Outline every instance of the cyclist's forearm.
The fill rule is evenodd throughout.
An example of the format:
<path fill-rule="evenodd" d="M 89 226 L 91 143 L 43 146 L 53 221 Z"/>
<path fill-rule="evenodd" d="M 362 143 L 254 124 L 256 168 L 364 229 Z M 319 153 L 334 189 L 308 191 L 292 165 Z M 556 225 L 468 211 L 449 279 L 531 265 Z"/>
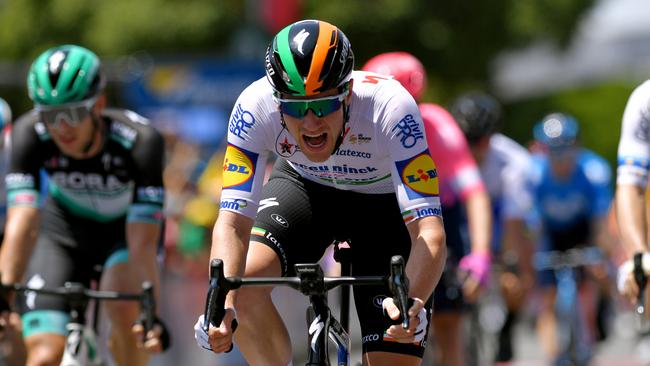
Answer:
<path fill-rule="evenodd" d="M 156 300 L 160 299 L 160 282 L 157 259 L 158 244 L 160 237 L 160 225 L 148 223 L 128 223 L 126 230 L 126 235 L 129 253 L 129 262 L 132 263 L 133 274 L 136 278 L 135 284 L 139 285 L 146 281 L 151 282 L 154 288 Z M 135 292 L 140 288 L 134 288 Z"/>
<path fill-rule="evenodd" d="M 474 253 L 490 253 L 490 242 L 492 234 L 492 216 L 489 195 L 484 191 L 478 191 L 473 193 L 467 198 L 466 205 L 469 227 L 469 231 L 471 243 L 471 251 Z"/>
<path fill-rule="evenodd" d="M 38 212 L 36 208 L 28 207 L 16 207 L 9 209 L 7 223 L 5 229 L 5 235 L 0 254 L 0 270 L 1 278 L 3 283 L 9 283 L 20 282 L 26 270 L 27 265 L 35 244 L 38 233 Z"/>
<path fill-rule="evenodd" d="M 221 211 L 214 227 L 212 240 L 212 244 L 210 258 L 218 258 L 222 260 L 224 264 L 224 276 L 243 276 L 251 231 L 253 223 L 252 219 L 243 216 L 229 211 Z M 235 292 L 230 292 L 226 304 L 227 307 L 232 307 L 234 303 L 234 298 Z"/>
<path fill-rule="evenodd" d="M 645 204 L 644 191 L 641 187 L 633 185 L 618 185 L 616 191 L 616 208 L 617 220 L 619 231 L 624 248 L 628 257 L 632 257 L 633 253 L 640 251 L 647 251 L 647 234 Z"/>
<path fill-rule="evenodd" d="M 419 298 L 426 301 L 432 293 L 440 278 L 444 267 L 447 253 L 444 230 L 441 217 L 425 217 L 409 225 L 408 227 L 412 242 L 410 254 L 406 269 L 410 284 L 409 296 Z"/>

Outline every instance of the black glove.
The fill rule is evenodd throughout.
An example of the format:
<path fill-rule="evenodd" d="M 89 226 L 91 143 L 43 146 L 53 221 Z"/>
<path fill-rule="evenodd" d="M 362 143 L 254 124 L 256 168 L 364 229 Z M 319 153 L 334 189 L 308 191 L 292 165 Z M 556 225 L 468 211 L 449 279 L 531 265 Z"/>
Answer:
<path fill-rule="evenodd" d="M 163 352 L 167 350 L 171 345 L 171 337 L 169 332 L 166 326 L 160 317 L 154 316 L 152 323 L 151 329 L 147 329 L 146 324 L 145 317 L 140 317 L 136 322 L 136 324 L 142 325 L 144 329 L 144 335 L 143 344 L 146 339 L 146 335 L 148 331 L 156 327 L 156 325 L 160 326 L 161 330 L 160 339 Z"/>

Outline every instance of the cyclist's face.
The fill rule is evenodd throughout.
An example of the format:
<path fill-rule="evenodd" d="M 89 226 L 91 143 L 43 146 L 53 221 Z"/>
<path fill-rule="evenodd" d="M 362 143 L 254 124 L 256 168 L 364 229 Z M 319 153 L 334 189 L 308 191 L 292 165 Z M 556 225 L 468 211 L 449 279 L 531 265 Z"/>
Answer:
<path fill-rule="evenodd" d="M 576 165 L 578 150 L 574 145 L 570 147 L 566 147 L 549 150 L 549 158 L 554 176 L 562 180 L 570 177 Z"/>
<path fill-rule="evenodd" d="M 341 97 L 340 100 L 329 98 L 326 103 L 333 102 L 332 106 L 323 105 L 323 109 L 314 111 L 311 106 L 302 114 L 302 118 L 283 113 L 283 117 L 286 124 L 287 129 L 298 143 L 301 150 L 310 161 L 317 162 L 322 162 L 328 159 L 333 152 L 334 147 L 343 127 L 344 117 L 343 104 L 348 105 L 351 99 L 351 91 Z M 320 98 L 333 97 L 339 95 L 339 91 L 332 89 L 317 96 L 306 98 L 296 98 L 296 101 L 303 99 L 307 99 L 312 100 Z"/>
<path fill-rule="evenodd" d="M 95 139 L 97 139 L 98 129 L 93 127 L 92 115 L 97 116 L 104 106 L 105 98 L 101 95 L 93 104 L 88 107 L 87 113 L 76 113 L 80 111 L 70 113 L 63 108 L 61 110 L 65 113 L 59 113 L 57 119 L 43 121 L 47 128 L 53 140 L 61 152 L 68 156 L 78 159 L 86 158 L 88 154 L 87 148 L 89 144 L 94 145 Z"/>

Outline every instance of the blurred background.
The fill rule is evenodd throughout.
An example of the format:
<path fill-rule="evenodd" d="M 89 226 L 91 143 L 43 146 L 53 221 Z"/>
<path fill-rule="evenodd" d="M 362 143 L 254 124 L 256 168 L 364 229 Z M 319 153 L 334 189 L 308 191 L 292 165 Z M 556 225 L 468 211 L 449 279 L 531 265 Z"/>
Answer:
<path fill-rule="evenodd" d="M 93 49 L 102 59 L 109 81 L 108 91 L 112 106 L 130 108 L 148 117 L 166 135 L 168 152 L 165 182 L 167 189 L 167 223 L 163 310 L 174 328 L 174 349 L 154 361 L 158 365 L 192 364 L 229 365 L 245 364 L 236 353 L 218 358 L 198 349 L 193 338 L 192 326 L 203 307 L 210 231 L 217 214 L 223 144 L 232 103 L 247 84 L 264 75 L 263 60 L 265 49 L 272 36 L 287 24 L 300 19 L 315 18 L 331 22 L 343 30 L 352 43 L 358 68 L 376 53 L 407 50 L 423 61 L 428 73 L 428 88 L 423 100 L 445 105 L 455 96 L 470 89 L 481 89 L 496 95 L 505 105 L 505 123 L 502 131 L 526 146 L 532 138 L 532 126 L 544 115 L 557 109 L 575 115 L 581 125 L 583 144 L 606 158 L 614 167 L 622 113 L 629 94 L 636 85 L 650 77 L 650 0 L 327 0 L 138 0 L 0 0 L 0 96 L 8 101 L 17 117 L 31 108 L 25 86 L 26 71 L 33 58 L 51 46 L 72 42 Z M 300 298 L 281 291 L 278 300 L 285 303 L 283 310 L 298 325 L 296 333 L 304 342 L 303 307 Z M 532 345 L 522 356 L 523 360 L 537 357 Z"/>

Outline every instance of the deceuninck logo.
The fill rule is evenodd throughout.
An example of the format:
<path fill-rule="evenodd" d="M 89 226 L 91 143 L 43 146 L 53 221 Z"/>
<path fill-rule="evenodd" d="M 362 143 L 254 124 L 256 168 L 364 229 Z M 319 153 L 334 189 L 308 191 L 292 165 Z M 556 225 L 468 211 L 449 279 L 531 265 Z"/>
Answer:
<path fill-rule="evenodd" d="M 246 150 L 235 146 L 231 144 L 228 144 L 226 151 L 223 168 L 223 188 L 241 190 L 251 192 L 255 167 L 257 162 L 258 154 Z"/>
<path fill-rule="evenodd" d="M 438 196 L 439 191 L 436 167 L 427 149 L 411 158 L 406 160 L 395 162 L 399 174 L 407 194 L 410 199 Z"/>

